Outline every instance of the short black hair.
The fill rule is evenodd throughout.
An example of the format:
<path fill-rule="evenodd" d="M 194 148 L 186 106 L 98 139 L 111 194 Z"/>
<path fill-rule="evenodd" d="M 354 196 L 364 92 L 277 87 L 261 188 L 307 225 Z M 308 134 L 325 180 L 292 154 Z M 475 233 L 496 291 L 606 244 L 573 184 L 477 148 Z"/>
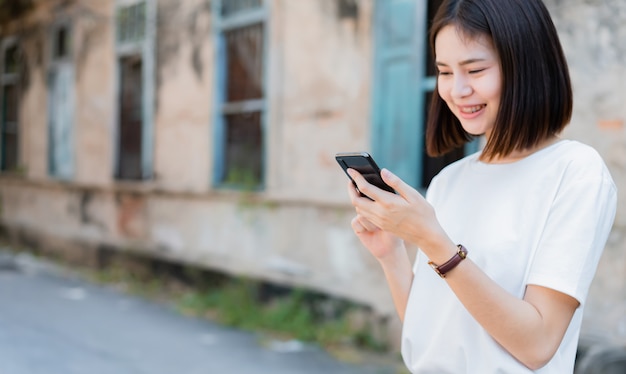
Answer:
<path fill-rule="evenodd" d="M 482 153 L 488 160 L 496 156 L 508 156 L 512 151 L 531 148 L 544 140 L 561 132 L 571 119 L 573 103 L 573 98 L 568 66 L 552 19 L 542 0 L 444 0 L 434 17 L 430 32 L 430 47 L 435 57 L 435 40 L 439 31 L 445 26 L 454 25 L 461 34 L 468 38 L 489 37 L 499 58 L 502 77 L 502 92 L 497 116 L 492 133 Z M 467 133 L 436 91 L 432 99 L 427 123 L 426 144 L 428 154 L 435 157 L 444 154 L 471 140 L 473 136 Z"/>

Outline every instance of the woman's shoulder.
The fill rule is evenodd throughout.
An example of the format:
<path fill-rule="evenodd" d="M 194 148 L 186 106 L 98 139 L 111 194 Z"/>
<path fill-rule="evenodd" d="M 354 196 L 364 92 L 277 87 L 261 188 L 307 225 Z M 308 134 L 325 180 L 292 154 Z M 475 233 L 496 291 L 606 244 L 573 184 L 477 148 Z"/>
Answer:
<path fill-rule="evenodd" d="M 607 199 L 617 193 L 617 188 L 608 168 L 599 152 L 591 146 L 579 141 L 571 140 L 561 140 L 552 151 L 545 155 L 544 159 L 539 165 L 535 166 L 539 178 L 545 181 L 551 180 L 559 186 L 559 191 L 565 192 L 568 191 L 605 191 Z"/>
<path fill-rule="evenodd" d="M 553 154 L 548 156 L 547 161 L 562 165 L 571 176 L 579 178 L 600 177 L 610 177 L 609 171 L 604 160 L 597 150 L 591 146 L 575 140 L 561 140 L 555 149 Z"/>

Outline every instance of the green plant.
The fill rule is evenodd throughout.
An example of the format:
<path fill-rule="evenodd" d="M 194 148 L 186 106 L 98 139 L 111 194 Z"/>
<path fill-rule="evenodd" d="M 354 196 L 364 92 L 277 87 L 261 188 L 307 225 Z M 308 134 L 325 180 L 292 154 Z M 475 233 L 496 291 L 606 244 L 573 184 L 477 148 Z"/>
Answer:
<path fill-rule="evenodd" d="M 356 328 L 350 326 L 346 317 L 346 311 L 357 306 L 343 307 L 339 315 L 326 316 L 316 306 L 320 299 L 303 290 L 297 289 L 289 292 L 285 295 L 273 298 L 268 301 L 261 301 L 259 295 L 260 283 L 244 279 L 237 279 L 218 289 L 188 292 L 179 299 L 178 306 L 182 311 L 196 315 L 210 315 L 227 325 L 248 330 L 259 331 L 309 342 L 314 342 L 326 347 L 349 344 L 378 351 L 387 350 L 387 345 L 374 338 L 369 325 Z"/>
<path fill-rule="evenodd" d="M 233 185 L 247 191 L 251 191 L 256 190 L 259 186 L 261 182 L 259 178 L 256 174 L 251 168 L 237 167 L 233 167 L 228 170 L 224 183 L 229 185 Z"/>

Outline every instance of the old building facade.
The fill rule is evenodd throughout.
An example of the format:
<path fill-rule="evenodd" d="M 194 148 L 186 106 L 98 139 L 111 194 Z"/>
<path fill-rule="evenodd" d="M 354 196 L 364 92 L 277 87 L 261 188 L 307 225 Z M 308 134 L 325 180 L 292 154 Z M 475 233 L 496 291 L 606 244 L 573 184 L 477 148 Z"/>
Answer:
<path fill-rule="evenodd" d="M 435 83 L 426 37 L 428 22 L 439 1 L 401 0 L 75 0 L 31 1 L 31 9 L 1 25 L 0 94 L 2 115 L 0 192 L 2 225 L 9 237 L 50 251 L 67 250 L 75 256 L 102 248 L 143 253 L 240 275 L 311 288 L 369 305 L 382 315 L 394 315 L 382 272 L 350 231 L 352 213 L 346 193 L 346 180 L 333 157 L 337 151 L 370 150 L 379 161 L 422 190 L 443 165 L 480 147 L 477 141 L 444 160 L 425 157 L 423 143 L 424 108 Z M 547 0 L 568 57 L 575 90 L 575 112 L 565 136 L 593 145 L 605 159 L 620 189 L 618 213 L 587 307 L 585 331 L 626 343 L 626 44 L 626 3 L 619 1 L 573 1 Z"/>

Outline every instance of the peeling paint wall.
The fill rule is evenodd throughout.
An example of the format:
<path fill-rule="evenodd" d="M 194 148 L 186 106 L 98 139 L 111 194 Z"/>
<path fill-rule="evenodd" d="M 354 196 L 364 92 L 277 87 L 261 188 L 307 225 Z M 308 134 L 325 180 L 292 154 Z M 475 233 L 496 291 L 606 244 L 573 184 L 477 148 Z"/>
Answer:
<path fill-rule="evenodd" d="M 280 35 L 273 35 L 276 60 L 272 66 L 270 88 L 276 93 L 270 96 L 273 111 L 270 124 L 273 143 L 270 147 L 271 156 L 270 193 L 278 198 L 300 199 L 327 202 L 347 202 L 345 180 L 334 159 L 335 152 L 355 150 L 366 150 L 370 148 L 369 132 L 372 65 L 372 1 L 362 1 L 354 2 L 355 9 L 350 17 L 343 16 L 337 0 L 317 1 L 276 1 L 275 5 L 281 5 L 272 21 L 272 26 L 280 30 Z"/>
<path fill-rule="evenodd" d="M 34 243 L 42 243 L 42 236 L 90 246 L 145 252 L 169 259 L 194 263 L 219 270 L 310 287 L 370 304 L 385 314 L 393 313 L 390 299 L 378 265 L 359 245 L 348 225 L 352 214 L 345 189 L 345 177 L 334 161 L 334 153 L 345 149 L 367 149 L 371 66 L 371 0 L 271 1 L 268 28 L 267 91 L 268 181 L 266 190 L 257 194 L 212 189 L 213 146 L 212 131 L 215 59 L 211 8 L 209 0 L 157 1 L 156 89 L 154 179 L 143 183 L 114 181 L 117 72 L 114 33 L 114 2 L 79 1 L 59 7 L 56 2 L 41 4 L 32 22 L 41 26 L 35 40 L 23 41 L 35 51 L 43 47 L 43 56 L 29 58 L 40 63 L 31 65 L 24 109 L 33 115 L 23 119 L 30 131 L 28 178 L 0 180 L 0 192 L 3 200 L 2 223 L 8 230 L 25 231 Z M 47 176 L 47 124 L 46 107 L 46 31 L 53 20 L 50 15 L 72 17 L 73 55 L 76 72 L 75 92 L 76 174 L 71 183 L 60 183 Z"/>
<path fill-rule="evenodd" d="M 155 118 L 155 184 L 164 189 L 202 192 L 209 189 L 210 183 L 212 151 L 211 126 L 212 115 L 215 59 L 212 32 L 210 4 L 207 0 L 176 1 L 170 0 L 161 0 L 157 10 L 158 17 L 157 30 L 158 39 L 157 46 L 157 108 Z"/>
<path fill-rule="evenodd" d="M 618 208 L 615 225 L 601 261 L 590 293 L 585 315 L 584 332 L 614 339 L 626 344 L 626 42 L 626 1 L 602 1 L 598 0 L 578 1 L 547 0 L 546 3 L 554 18 L 569 64 L 574 90 L 574 111 L 571 125 L 567 128 L 565 135 L 589 144 L 598 150 L 608 165 L 618 189 Z"/>

